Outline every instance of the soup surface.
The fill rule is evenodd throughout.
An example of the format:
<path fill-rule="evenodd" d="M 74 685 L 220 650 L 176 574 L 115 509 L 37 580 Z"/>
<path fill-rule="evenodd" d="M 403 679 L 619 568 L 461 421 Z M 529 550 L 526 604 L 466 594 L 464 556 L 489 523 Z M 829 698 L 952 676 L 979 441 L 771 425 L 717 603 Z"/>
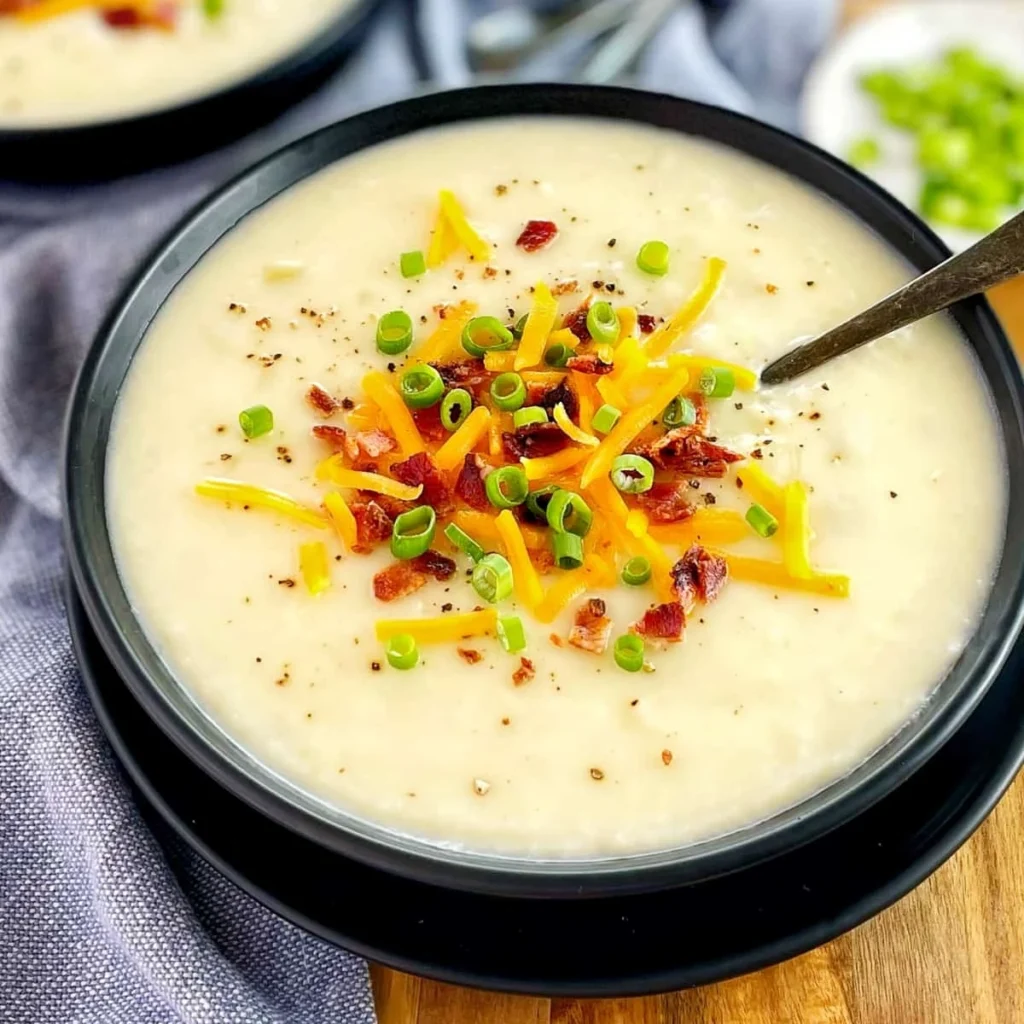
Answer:
<path fill-rule="evenodd" d="M 217 5 L 198 0 L 127 1 L 121 6 L 86 2 L 69 4 L 60 0 L 0 0 L 0 128 L 56 127 L 119 118 L 181 103 L 230 85 L 258 71 L 297 49 L 353 0 L 225 0 Z"/>
<path fill-rule="evenodd" d="M 998 434 L 973 357 L 946 319 L 924 321 L 784 388 L 753 391 L 744 372 L 882 296 L 908 277 L 907 268 L 835 206 L 773 170 L 709 144 L 655 129 L 588 120 L 521 119 L 424 132 L 337 163 L 251 215 L 206 256 L 165 304 L 134 361 L 118 407 L 108 463 L 108 508 L 116 555 L 134 607 L 170 668 L 224 730 L 284 777 L 327 802 L 404 831 L 471 848 L 573 856 L 662 848 L 740 827 L 798 801 L 851 769 L 912 716 L 970 638 L 989 587 L 1004 529 L 1004 471 Z M 531 429 L 567 464 L 534 474 L 581 494 L 594 515 L 581 570 L 554 568 L 545 553 L 555 530 L 510 516 L 533 554 L 527 570 L 513 557 L 515 592 L 496 611 L 522 620 L 526 650 L 503 651 L 485 597 L 496 576 L 467 577 L 473 563 L 441 534 L 453 520 L 490 551 L 512 551 L 490 504 L 448 472 L 433 548 L 456 563 L 450 579 L 434 580 L 395 577 L 386 526 L 376 547 L 363 535 L 371 498 L 394 517 L 395 499 L 351 489 L 347 471 L 372 464 L 379 476 L 404 478 L 415 444 L 382 397 L 421 356 L 468 361 L 457 328 L 473 309 L 509 325 L 530 313 L 519 348 L 485 355 L 485 369 L 527 364 L 530 401 L 554 416 L 551 390 L 568 373 L 560 404 L 592 442 L 569 441 L 547 426 Z M 612 303 L 621 333 L 614 351 L 581 341 L 568 368 L 557 372 L 527 350 L 570 341 L 559 322 L 587 301 Z M 659 489 L 638 495 L 612 487 L 596 408 L 617 404 L 620 440 L 639 408 L 630 446 L 657 469 Z M 486 396 L 493 373 L 463 384 L 484 399 L 476 468 L 515 463 L 527 435 Z M 277 489 L 304 505 L 307 524 L 214 490 L 196 493 L 206 477 Z M 420 660 L 410 671 L 392 668 L 375 629 L 396 619 L 413 619 Z M 404 355 L 381 354 L 374 343 L 380 316 L 407 311 L 416 337 Z M 360 554 L 350 552 L 320 508 L 331 492 L 359 511 Z M 647 634 L 639 672 L 619 668 L 611 646 L 634 625 Z M 435 224 L 443 227 L 437 267 L 403 278 L 399 254 L 429 248 Z M 661 407 L 680 387 L 687 397 L 675 417 L 699 422 L 667 447 Z M 249 440 L 240 430 L 239 411 L 262 405 L 273 411 L 273 431 Z M 432 452 L 448 437 L 435 408 L 416 412 L 417 434 Z M 668 243 L 667 274 L 640 270 L 637 251 L 651 239 Z M 627 557 L 649 554 L 655 577 L 639 587 L 619 582 Z M 472 226 L 460 235 L 438 211 L 440 190 L 451 190 Z M 484 608 L 433 644 L 419 619 L 446 620 Z M 725 552 L 730 577 L 718 586 L 719 552 Z M 331 398 L 310 403 L 314 382 Z"/>

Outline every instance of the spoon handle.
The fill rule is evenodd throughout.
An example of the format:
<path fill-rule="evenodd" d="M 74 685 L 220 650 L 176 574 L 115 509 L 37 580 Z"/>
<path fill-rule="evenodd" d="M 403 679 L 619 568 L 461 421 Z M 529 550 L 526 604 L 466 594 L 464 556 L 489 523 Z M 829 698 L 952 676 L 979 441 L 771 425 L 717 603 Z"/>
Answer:
<path fill-rule="evenodd" d="M 1020 213 L 963 252 L 950 258 L 866 310 L 808 343 L 801 345 L 773 362 L 762 371 L 761 382 L 768 385 L 783 383 L 807 372 L 834 358 L 949 306 L 960 300 L 982 292 L 1024 272 L 1024 213 Z"/>

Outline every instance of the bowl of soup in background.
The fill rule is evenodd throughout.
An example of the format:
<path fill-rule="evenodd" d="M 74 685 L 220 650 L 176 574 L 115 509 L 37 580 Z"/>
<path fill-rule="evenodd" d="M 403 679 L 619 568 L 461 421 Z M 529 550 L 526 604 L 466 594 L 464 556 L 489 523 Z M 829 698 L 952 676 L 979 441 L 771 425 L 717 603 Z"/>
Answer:
<path fill-rule="evenodd" d="M 342 430 L 361 411 L 364 373 L 398 382 L 410 358 L 463 302 L 509 322 L 543 304 L 550 286 L 560 319 L 587 301 L 607 300 L 649 316 L 630 345 L 661 337 L 724 259 L 725 280 L 703 318 L 675 348 L 716 365 L 760 366 L 799 336 L 825 328 L 947 254 L 940 241 L 894 200 L 848 167 L 797 139 L 723 110 L 631 90 L 540 86 L 483 88 L 412 100 L 352 118 L 285 149 L 216 195 L 169 237 L 127 293 L 87 357 L 69 413 L 66 458 L 67 545 L 73 578 L 105 650 L 149 715 L 211 776 L 266 814 L 339 853 L 432 883 L 515 895 L 592 894 L 683 884 L 731 871 L 815 839 L 897 787 L 958 729 L 999 672 L 1021 619 L 1021 379 L 1009 345 L 984 301 L 971 301 L 785 387 L 709 398 L 702 444 L 729 446 L 780 484 L 803 478 L 810 493 L 815 570 L 802 582 L 751 583 L 764 561 L 778 562 L 778 537 L 735 536 L 730 578 L 714 601 L 690 603 L 685 643 L 647 642 L 645 672 L 621 672 L 611 656 L 569 644 L 579 600 L 542 617 L 517 589 L 502 610 L 524 623 L 529 650 L 509 655 L 491 634 L 424 646 L 415 670 L 392 669 L 375 632 L 380 620 L 472 615 L 486 605 L 464 575 L 473 565 L 456 552 L 457 574 L 383 604 L 375 579 L 392 561 L 386 541 L 369 554 L 352 554 L 329 532 L 195 492 L 208 476 L 283 490 L 311 511 L 331 488 L 315 470 L 330 449 L 310 429 L 326 422 L 308 400 L 313 383 L 335 398 Z M 457 252 L 424 273 L 403 277 L 398 254 L 428 247 L 440 189 L 452 190 L 486 241 L 488 253 Z M 750 502 L 730 465 L 707 472 L 684 461 L 694 523 L 740 522 Z M 617 637 L 667 595 L 603 580 L 599 591 Z M 381 314 L 408 310 L 417 340 L 400 356 L 377 352 L 374 333 Z M 313 597 L 299 572 L 299 544 L 328 542 L 330 588 Z M 595 519 L 617 573 L 633 542 L 613 519 L 616 498 L 604 494 Z M 695 537 L 652 510 L 651 536 L 677 559 Z M 274 432 L 250 439 L 239 433 L 238 411 L 255 404 L 274 407 Z M 636 264 L 639 245 L 654 238 L 669 242 L 669 273 L 647 274 Z M 556 237 L 535 249 L 520 233 L 529 220 L 554 222 Z M 546 591 L 563 569 L 540 578 Z"/>
<path fill-rule="evenodd" d="M 327 3 L 268 0 L 248 4 L 224 3 L 210 17 L 202 0 L 176 0 L 168 18 L 162 5 L 151 5 L 149 23 L 132 2 L 108 13 L 93 5 L 43 16 L 33 13 L 53 6 L 46 0 L 35 0 L 0 16 L 0 175 L 32 181 L 74 181 L 116 176 L 175 161 L 221 146 L 263 125 L 324 82 L 358 44 L 378 3 L 373 0 L 331 0 Z"/>

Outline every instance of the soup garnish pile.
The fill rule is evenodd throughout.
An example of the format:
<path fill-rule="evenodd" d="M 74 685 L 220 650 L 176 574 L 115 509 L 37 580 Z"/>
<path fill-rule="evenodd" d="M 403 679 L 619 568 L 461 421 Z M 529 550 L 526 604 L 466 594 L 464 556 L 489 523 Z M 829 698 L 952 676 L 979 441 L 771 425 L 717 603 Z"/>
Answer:
<path fill-rule="evenodd" d="M 98 17 L 112 28 L 121 30 L 151 28 L 174 31 L 184 0 L 0 0 L 0 17 L 11 16 L 17 22 L 32 24 L 80 11 L 94 9 Z M 201 0 L 200 9 L 207 18 L 215 20 L 223 14 L 226 0 Z"/>

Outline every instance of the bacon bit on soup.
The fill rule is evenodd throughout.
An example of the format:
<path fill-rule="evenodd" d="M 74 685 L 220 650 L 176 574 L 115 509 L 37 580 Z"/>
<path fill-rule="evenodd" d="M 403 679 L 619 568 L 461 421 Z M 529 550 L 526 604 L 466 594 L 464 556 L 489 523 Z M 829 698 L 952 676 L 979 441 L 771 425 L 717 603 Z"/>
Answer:
<path fill-rule="evenodd" d="M 568 638 L 569 644 L 579 649 L 593 653 L 600 654 L 606 650 L 612 627 L 611 619 L 606 615 L 606 604 L 601 598 L 590 598 L 576 611 L 574 624 L 570 631 Z"/>
<path fill-rule="evenodd" d="M 432 506 L 440 516 L 451 509 L 451 498 L 447 487 L 431 456 L 425 452 L 418 452 L 405 461 L 392 465 L 390 471 L 392 476 L 399 481 L 410 486 L 423 486 L 423 490 L 418 503 Z"/>
<path fill-rule="evenodd" d="M 551 413 L 558 404 L 562 404 L 570 419 L 577 420 L 579 412 L 579 402 L 576 394 L 564 378 L 556 385 L 541 393 L 536 401 L 532 401 L 531 404 L 536 404 L 546 409 Z"/>
<path fill-rule="evenodd" d="M 555 283 L 551 288 L 552 295 L 556 297 L 577 292 L 579 288 L 578 282 L 574 279 L 567 279 Z"/>
<path fill-rule="evenodd" d="M 525 425 L 512 432 L 503 432 L 502 437 L 502 444 L 505 457 L 514 462 L 524 458 L 539 458 L 553 455 L 568 446 L 572 441 L 557 423 L 546 422 Z"/>
<path fill-rule="evenodd" d="M 170 30 L 175 27 L 178 11 L 177 0 L 163 0 L 159 3 L 144 6 L 138 3 L 115 7 L 109 7 L 102 10 L 101 15 L 106 23 L 113 28 L 124 29 L 147 27 L 153 27 Z"/>
<path fill-rule="evenodd" d="M 642 618 L 632 626 L 632 630 L 638 634 L 647 638 L 674 641 L 681 641 L 686 622 L 684 610 L 680 602 L 670 602 L 656 605 L 646 610 Z"/>
<path fill-rule="evenodd" d="M 605 778 L 605 774 L 603 770 L 593 766 L 589 771 L 591 778 L 599 782 Z"/>
<path fill-rule="evenodd" d="M 393 527 L 393 521 L 376 500 L 357 501 L 348 504 L 356 521 L 357 533 L 357 542 L 352 550 L 358 553 L 368 553 L 379 543 L 390 539 Z"/>
<path fill-rule="evenodd" d="M 527 252 L 534 252 L 551 243 L 557 235 L 558 231 L 557 225 L 553 221 L 529 220 L 523 229 L 517 240 L 516 245 Z"/>
<path fill-rule="evenodd" d="M 708 604 L 716 599 L 728 577 L 728 566 L 725 558 L 711 554 L 700 545 L 693 544 L 671 570 L 671 576 L 675 590 L 681 603 L 687 611 L 691 611 L 698 598 Z"/>
<path fill-rule="evenodd" d="M 588 342 L 591 338 L 587 323 L 590 301 L 589 299 L 576 309 L 567 314 L 563 320 L 562 327 L 569 330 L 581 342 Z"/>
<path fill-rule="evenodd" d="M 394 562 L 373 576 L 373 591 L 376 598 L 383 602 L 390 602 L 412 594 L 424 586 L 429 578 L 427 574 L 418 570 L 411 561 L 402 561 Z"/>
<path fill-rule="evenodd" d="M 325 389 L 318 384 L 314 383 L 309 388 L 306 396 L 308 402 L 317 413 L 327 420 L 341 408 L 341 403 Z"/>
<path fill-rule="evenodd" d="M 588 375 L 604 375 L 612 372 L 614 368 L 614 363 L 603 361 L 595 351 L 571 356 L 566 363 L 568 369 Z"/>
<path fill-rule="evenodd" d="M 656 319 L 653 315 L 642 313 L 637 315 L 637 322 L 640 330 L 644 335 L 653 333 L 656 328 Z"/>
<path fill-rule="evenodd" d="M 520 657 L 520 666 L 513 673 L 512 678 L 514 685 L 518 687 L 532 680 L 535 676 L 535 666 L 531 659 L 524 656 Z"/>
<path fill-rule="evenodd" d="M 423 440 L 434 442 L 443 442 L 449 435 L 440 418 L 440 403 L 427 408 L 418 408 L 410 410 L 417 430 Z"/>
<path fill-rule="evenodd" d="M 346 453 L 353 464 L 367 460 L 375 460 L 388 453 L 394 451 L 397 446 L 393 438 L 378 429 L 374 428 L 369 430 L 357 432 L 354 436 L 348 436 L 345 443 L 345 449 Z"/>
<path fill-rule="evenodd" d="M 671 431 L 649 445 L 644 453 L 658 468 L 677 472 L 685 476 L 720 478 L 727 473 L 729 464 L 742 460 L 744 456 L 692 433 L 691 427 L 681 427 Z"/>
<path fill-rule="evenodd" d="M 446 582 L 455 574 L 457 566 L 453 560 L 432 549 L 428 549 L 427 551 L 411 560 L 411 564 L 418 570 L 425 573 L 440 582 Z"/>
<path fill-rule="evenodd" d="M 483 656 L 478 650 L 467 648 L 457 647 L 457 654 L 468 664 L 473 665 L 478 663 L 482 660 Z"/>
<path fill-rule="evenodd" d="M 667 749 L 663 749 L 661 753 L 661 758 L 664 765 L 667 766 L 671 765 L 673 759 L 673 755 L 671 750 Z"/>
<path fill-rule="evenodd" d="M 337 426 L 321 424 L 322 425 L 315 425 L 312 429 L 313 436 L 331 446 L 334 451 L 340 451 L 345 450 L 349 439 L 348 433 L 342 428 Z"/>
<path fill-rule="evenodd" d="M 471 359 L 465 361 L 449 363 L 430 363 L 432 367 L 437 370 L 447 387 L 461 387 L 473 390 L 485 385 L 489 385 L 490 378 L 481 359 Z"/>
<path fill-rule="evenodd" d="M 255 326 L 262 331 L 269 331 L 272 327 L 271 317 L 265 316 L 255 321 Z"/>
<path fill-rule="evenodd" d="M 471 508 L 478 511 L 488 511 L 491 507 L 486 492 L 483 474 L 484 461 L 478 454 L 470 453 L 465 458 L 454 487 L 454 493 Z"/>
<path fill-rule="evenodd" d="M 635 495 L 638 503 L 647 515 L 650 522 L 665 524 L 680 522 L 693 516 L 696 508 L 687 498 L 687 493 L 691 489 L 688 484 L 681 482 L 656 483 L 646 492 Z"/>

